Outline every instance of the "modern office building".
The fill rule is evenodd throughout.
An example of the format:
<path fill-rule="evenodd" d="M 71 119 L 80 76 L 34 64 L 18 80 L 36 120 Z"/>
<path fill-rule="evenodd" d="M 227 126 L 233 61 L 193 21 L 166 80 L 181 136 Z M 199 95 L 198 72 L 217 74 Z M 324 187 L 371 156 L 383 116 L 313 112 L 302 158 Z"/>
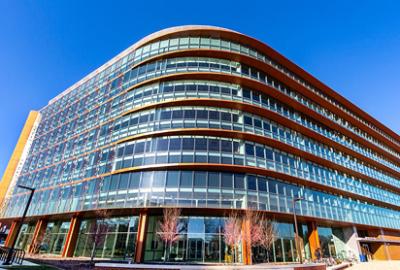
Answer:
<path fill-rule="evenodd" d="M 182 209 L 179 235 L 170 252 L 170 260 L 192 262 L 226 262 L 228 249 L 223 236 L 225 218 L 231 210 L 242 214 L 244 209 L 255 209 L 267 214 L 274 223 L 276 235 L 270 254 L 270 261 L 289 262 L 297 260 L 294 239 L 293 198 L 303 198 L 295 203 L 303 257 L 314 258 L 319 247 L 323 256 L 344 257 L 366 254 L 372 259 L 400 259 L 400 136 L 277 52 L 258 40 L 228 29 L 206 26 L 184 26 L 166 29 L 147 36 L 63 92 L 38 111 L 31 113 L 2 180 L 7 199 L 1 222 L 12 222 L 6 245 L 16 238 L 17 248 L 68 257 L 91 255 L 95 222 L 105 225 L 104 240 L 95 248 L 97 258 L 133 259 L 138 262 L 162 261 L 164 254 L 164 243 L 159 239 L 157 226 L 164 208 L 175 207 Z M 22 184 L 36 189 L 24 225 L 20 221 L 29 193 L 15 185 Z M 239 251 L 242 263 L 250 263 L 248 245 L 242 244 Z M 17 226 L 21 226 L 20 235 L 15 234 Z"/>

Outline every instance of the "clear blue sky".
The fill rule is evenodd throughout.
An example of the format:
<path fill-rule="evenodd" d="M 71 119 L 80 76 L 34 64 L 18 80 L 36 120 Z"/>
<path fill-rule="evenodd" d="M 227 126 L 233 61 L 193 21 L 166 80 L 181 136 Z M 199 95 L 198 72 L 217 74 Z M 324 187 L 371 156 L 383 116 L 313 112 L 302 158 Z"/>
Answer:
<path fill-rule="evenodd" d="M 60 0 L 34 1 L 0 0 L 0 159 L 0 175 L 3 172 L 17 140 L 29 110 L 42 108 L 49 100 L 81 78 L 147 34 L 168 27 L 186 24 L 203 24 L 227 27 L 257 38 L 268 44 L 353 102 L 398 133 L 400 129 L 400 1 L 283 1 L 206 1 L 202 0 L 192 1 L 88 1 Z"/>

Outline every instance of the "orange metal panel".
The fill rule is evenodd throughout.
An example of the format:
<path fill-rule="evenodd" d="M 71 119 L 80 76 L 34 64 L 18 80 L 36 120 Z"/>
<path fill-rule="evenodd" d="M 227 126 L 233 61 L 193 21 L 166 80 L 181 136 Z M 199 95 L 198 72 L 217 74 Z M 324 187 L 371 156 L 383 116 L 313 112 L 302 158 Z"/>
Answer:
<path fill-rule="evenodd" d="M 142 210 L 140 213 L 139 217 L 138 232 L 136 241 L 135 256 L 135 262 L 137 263 L 141 263 L 144 255 L 145 241 L 148 219 L 148 214 L 146 210 Z"/>
<path fill-rule="evenodd" d="M 308 237 L 310 248 L 311 255 L 313 260 L 317 259 L 316 252 L 316 250 L 320 248 L 320 242 L 318 233 L 317 226 L 315 222 L 310 222 L 309 224 L 308 222 L 309 237 Z"/>
<path fill-rule="evenodd" d="M 37 251 L 36 249 L 38 245 L 40 245 L 42 241 L 42 238 L 45 232 L 47 225 L 47 221 L 42 219 L 38 220 L 35 227 L 33 236 L 31 242 L 29 246 L 28 252 L 32 253 Z"/>
<path fill-rule="evenodd" d="M 242 226 L 242 235 L 245 237 L 242 237 L 242 250 L 243 264 L 248 265 L 252 264 L 251 251 L 251 243 L 250 243 L 247 241 L 250 237 L 250 221 L 246 219 L 246 220 L 243 221 Z"/>
<path fill-rule="evenodd" d="M 75 247 L 79 232 L 80 222 L 80 220 L 76 216 L 71 218 L 70 225 L 66 240 L 64 246 L 62 254 L 62 257 L 72 257 L 74 252 Z"/>
<path fill-rule="evenodd" d="M 12 221 L 11 226 L 9 232 L 5 241 L 5 245 L 6 247 L 10 247 L 10 243 L 17 237 L 16 233 L 18 226 L 20 226 L 19 222 L 15 221 Z"/>

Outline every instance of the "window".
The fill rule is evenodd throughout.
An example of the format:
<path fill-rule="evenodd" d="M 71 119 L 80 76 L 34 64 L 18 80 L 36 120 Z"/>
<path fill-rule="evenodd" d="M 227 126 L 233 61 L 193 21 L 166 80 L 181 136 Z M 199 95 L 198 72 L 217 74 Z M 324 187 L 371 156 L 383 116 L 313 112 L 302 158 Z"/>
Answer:
<path fill-rule="evenodd" d="M 180 187 L 187 187 L 191 188 L 192 186 L 192 171 L 183 171 L 181 176 L 180 183 Z"/>
<path fill-rule="evenodd" d="M 205 187 L 206 185 L 207 173 L 205 172 L 195 172 L 194 179 L 194 186 L 197 187 Z"/>
<path fill-rule="evenodd" d="M 264 158 L 262 159 L 266 158 L 264 156 L 264 148 L 259 146 L 256 146 L 256 156 L 260 158 Z"/>
<path fill-rule="evenodd" d="M 135 154 L 139 154 L 144 152 L 144 142 L 138 142 L 140 143 L 136 143 L 135 148 Z"/>
<path fill-rule="evenodd" d="M 266 192 L 267 190 L 267 183 L 266 179 L 262 177 L 258 177 L 258 189 L 259 191 L 263 191 Z"/>
<path fill-rule="evenodd" d="M 167 180 L 166 187 L 178 187 L 179 176 L 180 172 L 178 171 L 168 171 L 167 174 Z"/>
<path fill-rule="evenodd" d="M 168 139 L 158 139 L 157 142 L 157 151 L 168 151 Z"/>
<path fill-rule="evenodd" d="M 200 138 L 196 138 L 195 141 L 195 146 L 197 151 L 206 151 L 207 149 L 207 139 Z"/>
<path fill-rule="evenodd" d="M 254 156 L 254 146 L 250 144 L 247 144 L 246 142 L 245 147 L 245 151 L 246 155 L 250 156 Z"/>
<path fill-rule="evenodd" d="M 253 122 L 252 124 L 252 118 L 250 117 L 245 115 L 244 118 L 244 122 L 247 126 L 248 125 L 252 126 Z"/>
<path fill-rule="evenodd" d="M 209 139 L 209 151 L 218 151 L 216 152 L 220 151 L 219 144 L 219 140 L 215 139 Z"/>
<path fill-rule="evenodd" d="M 121 190 L 123 190 L 127 188 L 128 187 L 130 174 L 128 173 L 124 173 L 126 174 L 121 174 L 119 185 L 118 189 Z"/>
<path fill-rule="evenodd" d="M 222 173 L 222 175 L 221 184 L 222 188 L 227 188 L 232 189 L 232 174 L 226 173 Z"/>
<path fill-rule="evenodd" d="M 208 185 L 209 189 L 211 187 L 218 187 L 220 186 L 219 173 L 210 172 L 209 175 L 208 181 Z"/>
<path fill-rule="evenodd" d="M 247 179 L 247 188 L 250 190 L 257 190 L 256 181 L 257 180 L 255 176 L 248 176 Z"/>
<path fill-rule="evenodd" d="M 176 151 L 182 149 L 180 148 L 181 146 L 181 139 L 179 138 L 172 138 L 174 139 L 170 139 L 170 146 L 169 150 L 172 151 Z"/>
<path fill-rule="evenodd" d="M 192 138 L 183 138 L 182 145 L 182 149 L 185 150 L 194 150 L 194 139 Z"/>
<path fill-rule="evenodd" d="M 232 142 L 230 141 L 223 141 L 225 140 L 221 141 L 221 152 L 225 152 L 230 153 L 232 152 Z"/>
<path fill-rule="evenodd" d="M 244 183 L 244 175 L 240 174 L 235 174 L 234 181 L 234 185 L 235 189 L 243 189 L 245 188 Z"/>
<path fill-rule="evenodd" d="M 132 188 L 138 188 L 139 186 L 140 181 L 140 177 L 141 173 L 134 173 L 131 175 L 131 179 L 129 187 Z"/>

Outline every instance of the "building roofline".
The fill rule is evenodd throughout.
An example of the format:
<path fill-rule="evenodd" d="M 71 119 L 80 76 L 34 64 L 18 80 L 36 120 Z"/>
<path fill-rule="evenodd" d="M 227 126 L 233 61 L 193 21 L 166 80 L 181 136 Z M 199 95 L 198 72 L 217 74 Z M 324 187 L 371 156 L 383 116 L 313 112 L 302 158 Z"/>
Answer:
<path fill-rule="evenodd" d="M 363 110 L 343 96 L 325 84 L 296 64 L 263 42 L 259 40 L 236 31 L 226 28 L 207 25 L 183 25 L 163 29 L 148 35 L 138 41 L 93 71 L 52 99 L 49 102 L 44 108 L 53 103 L 67 94 L 77 87 L 89 80 L 131 52 L 153 41 L 173 36 L 179 36 L 188 32 L 199 33 L 208 32 L 215 32 L 216 36 L 221 35 L 231 37 L 238 42 L 246 40 L 249 46 L 261 51 L 278 63 L 297 75 L 317 88 L 325 94 L 332 98 L 351 111 L 366 121 L 370 121 L 378 128 L 393 138 L 398 142 L 400 141 L 400 135 Z"/>

